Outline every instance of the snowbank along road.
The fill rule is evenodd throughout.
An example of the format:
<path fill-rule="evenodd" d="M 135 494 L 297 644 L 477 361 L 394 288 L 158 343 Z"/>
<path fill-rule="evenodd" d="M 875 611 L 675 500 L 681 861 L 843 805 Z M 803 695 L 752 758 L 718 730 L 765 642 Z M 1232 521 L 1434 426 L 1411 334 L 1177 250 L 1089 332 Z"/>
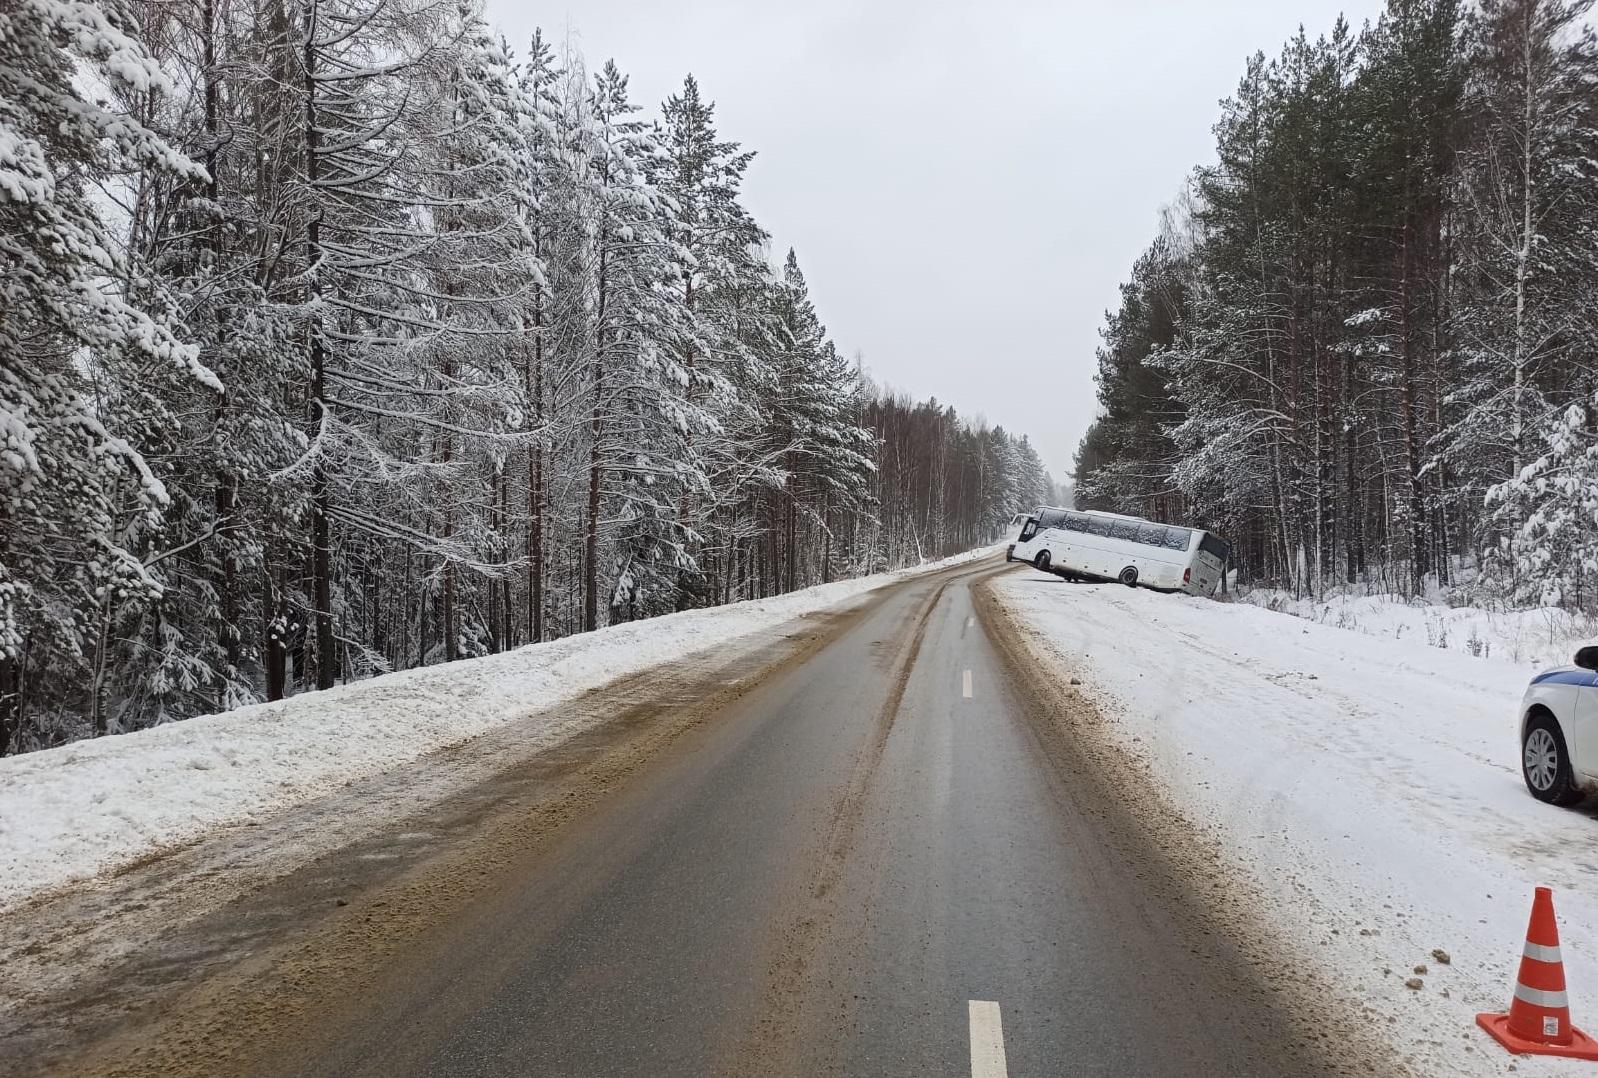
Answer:
<path fill-rule="evenodd" d="M 1031 661 L 1060 680 L 1078 679 L 1101 737 L 1139 774 L 1127 795 L 1154 798 L 1233 870 L 1233 885 L 1251 887 L 1277 931 L 1276 979 L 1295 979 L 1359 1008 L 1415 1072 L 1442 1075 L 1503 1074 L 1513 1062 L 1520 1074 L 1590 1073 L 1591 1063 L 1510 1057 L 1475 1029 L 1475 1012 L 1504 1010 L 1510 999 L 1535 884 L 1553 886 L 1576 1025 L 1598 1026 L 1598 808 L 1559 809 L 1533 800 L 1518 773 L 1517 709 L 1533 667 L 1323 625 L 1253 607 L 1207 602 L 1122 588 L 1074 586 L 1035 572 L 1005 576 L 995 583 L 996 598 L 1018 621 Z"/>
<path fill-rule="evenodd" d="M 827 610 L 625 678 L 560 706 L 579 732 L 555 743 L 519 744 L 515 722 L 468 742 L 10 910 L 0 951 L 11 974 L 0 1019 L 0 1071 L 76 1075 L 905 1075 L 1462 1073 L 1465 1059 L 1499 1062 L 1440 1021 L 1435 1045 L 1418 1045 L 1379 1008 L 1414 1007 L 1417 996 L 1394 981 L 1385 996 L 1352 992 L 1348 956 L 1290 936 L 1297 924 L 1249 846 L 1211 817 L 1199 768 L 1159 770 L 1188 751 L 1178 739 L 1147 755 L 1134 746 L 1165 733 L 1127 685 L 1134 661 L 1153 671 L 1193 626 L 1260 617 L 1298 629 L 1286 616 L 1122 589 L 1064 585 L 1027 569 L 980 562 L 901 580 Z M 1243 755 L 1235 766 L 1258 776 L 1236 790 L 1271 803 L 1268 761 Z M 1223 677 L 1173 690 L 1224 713 Z M 1317 876 L 1301 865 L 1289 887 L 1300 902 L 1337 868 L 1329 861 Z M 1291 830 L 1298 818 L 1278 806 L 1255 830 Z M 1218 785 L 1237 777 L 1207 757 Z M 1072 671 L 1102 687 L 1071 688 Z"/>

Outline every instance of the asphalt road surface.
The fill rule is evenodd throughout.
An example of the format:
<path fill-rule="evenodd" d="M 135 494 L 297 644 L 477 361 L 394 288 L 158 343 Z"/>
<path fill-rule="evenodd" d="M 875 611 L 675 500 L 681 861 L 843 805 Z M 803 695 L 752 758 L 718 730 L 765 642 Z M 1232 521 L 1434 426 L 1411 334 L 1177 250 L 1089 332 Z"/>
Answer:
<path fill-rule="evenodd" d="M 989 561 L 885 588 L 848 617 L 838 618 L 800 655 L 760 672 L 726 672 L 716 696 L 706 687 L 694 726 L 610 783 L 541 840 L 535 856 L 498 856 L 472 871 L 494 877 L 401 946 L 388 940 L 351 971 L 336 1003 L 300 1011 L 269 1053 L 249 1050 L 249 1022 L 185 1035 L 218 1058 L 203 1069 L 216 1072 L 354 1077 L 1290 1075 L 1328 1072 L 1298 1017 L 1250 969 L 1200 898 L 1141 834 L 1125 805 L 1145 792 L 1118 787 L 1050 723 L 1036 684 L 1018 670 L 979 594 L 981 580 L 1005 568 Z M 140 1021 L 167 1056 L 115 1050 L 98 1067 L 172 1057 L 176 1033 L 161 1033 L 203 1003 L 191 1000 Z M 461 842 L 525 808 L 488 790 Z M 217 1054 L 219 1041 L 237 1033 L 238 1051 Z M 361 913 L 370 921 L 384 916 L 382 901 Z M 280 996 L 306 986 L 286 976 Z"/>

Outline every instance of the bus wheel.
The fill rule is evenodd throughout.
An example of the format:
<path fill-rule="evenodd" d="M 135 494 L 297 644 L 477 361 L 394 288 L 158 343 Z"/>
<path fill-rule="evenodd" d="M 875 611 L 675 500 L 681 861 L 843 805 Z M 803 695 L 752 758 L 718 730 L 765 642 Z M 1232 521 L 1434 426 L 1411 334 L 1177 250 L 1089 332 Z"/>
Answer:
<path fill-rule="evenodd" d="M 1119 581 L 1123 584 L 1130 587 L 1136 587 L 1138 580 L 1138 573 L 1136 568 L 1132 566 L 1127 566 L 1121 571 L 1118 577 Z"/>
<path fill-rule="evenodd" d="M 1034 561 L 1035 567 L 1040 570 L 1046 572 L 1050 571 L 1050 556 L 1048 551 L 1042 551 L 1036 557 Z"/>

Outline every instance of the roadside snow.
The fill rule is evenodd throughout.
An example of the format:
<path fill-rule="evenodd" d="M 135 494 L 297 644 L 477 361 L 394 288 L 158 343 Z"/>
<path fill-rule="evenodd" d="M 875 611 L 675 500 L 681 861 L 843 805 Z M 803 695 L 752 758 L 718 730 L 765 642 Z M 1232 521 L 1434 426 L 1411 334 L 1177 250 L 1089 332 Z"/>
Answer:
<path fill-rule="evenodd" d="M 787 595 L 635 622 L 496 655 L 396 673 L 329 690 L 131 733 L 0 760 L 0 911 L 39 893 L 137 861 L 156 851 L 196 839 L 215 827 L 252 821 L 563 702 L 617 679 L 841 603 L 905 577 L 981 558 L 997 548 L 984 548 L 917 568 L 814 587 Z M 554 714 L 537 735 L 552 744 L 577 731 Z"/>
<path fill-rule="evenodd" d="M 1598 636 L 1598 624 L 1588 617 L 1557 608 L 1537 608 L 1503 611 L 1414 600 L 1383 594 L 1341 595 L 1323 599 L 1295 599 L 1281 590 L 1256 589 L 1243 595 L 1240 601 L 1325 624 L 1392 639 L 1420 642 L 1437 649 L 1459 651 L 1483 658 L 1498 658 L 1544 665 L 1565 665 L 1578 647 Z"/>
<path fill-rule="evenodd" d="M 1383 639 L 1254 607 L 1108 586 L 1071 585 L 1031 572 L 1013 572 L 994 582 L 999 599 L 1025 627 L 1033 650 L 1063 678 L 1080 674 L 1123 747 L 1144 759 L 1167 796 L 1217 837 L 1273 903 L 1273 913 L 1303 967 L 1330 974 L 1421 1074 L 1502 1074 L 1513 1061 L 1521 1074 L 1576 1074 L 1583 1069 L 1573 1062 L 1511 1057 L 1473 1026 L 1474 1013 L 1507 1008 L 1535 884 L 1553 886 L 1576 1025 L 1598 1034 L 1598 812 L 1543 806 L 1524 791 L 1518 769 L 1515 711 L 1533 665 L 1443 650 L 1410 633 Z M 1419 992 L 1404 986 L 1418 965 L 1427 966 Z M 1433 959 L 1433 949 L 1448 952 L 1449 965 Z"/>

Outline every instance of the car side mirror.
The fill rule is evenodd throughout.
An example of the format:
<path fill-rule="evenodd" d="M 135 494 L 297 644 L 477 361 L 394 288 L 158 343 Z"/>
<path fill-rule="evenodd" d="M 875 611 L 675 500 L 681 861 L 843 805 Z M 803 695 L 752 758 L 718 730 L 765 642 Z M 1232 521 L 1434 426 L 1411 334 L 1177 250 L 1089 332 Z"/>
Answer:
<path fill-rule="evenodd" d="M 1598 671 L 1598 645 L 1589 645 L 1579 649 L 1574 656 L 1574 664 L 1588 670 Z"/>

